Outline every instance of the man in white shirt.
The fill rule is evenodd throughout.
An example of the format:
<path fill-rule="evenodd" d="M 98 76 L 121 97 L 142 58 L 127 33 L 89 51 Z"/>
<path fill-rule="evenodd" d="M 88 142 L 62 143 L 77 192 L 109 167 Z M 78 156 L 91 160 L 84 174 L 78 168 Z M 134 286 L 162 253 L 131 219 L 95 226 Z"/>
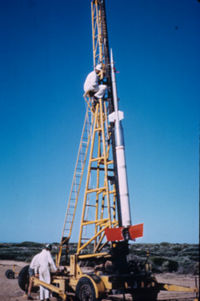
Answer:
<path fill-rule="evenodd" d="M 31 297 L 32 283 L 32 277 L 38 274 L 38 259 L 40 255 L 40 253 L 37 254 L 33 257 L 29 267 L 28 274 L 29 272 L 29 280 L 28 295 L 28 300 L 33 300 L 32 295 Z"/>
<path fill-rule="evenodd" d="M 102 99 L 104 96 L 107 89 L 107 86 L 103 84 L 99 84 L 99 74 L 102 69 L 102 65 L 100 64 L 98 64 L 93 71 L 89 73 L 85 81 L 84 85 L 84 89 L 85 95 L 89 94 L 87 95 L 93 96 L 98 99 Z"/>
<path fill-rule="evenodd" d="M 43 250 L 39 253 L 38 261 L 39 277 L 40 280 L 50 284 L 51 279 L 50 275 L 50 271 L 55 272 L 57 271 L 55 264 L 50 252 L 52 248 L 53 247 L 49 244 L 47 244 Z M 49 301 L 49 297 L 50 295 L 49 290 L 45 288 L 42 286 L 40 286 L 40 300 L 43 301 L 44 299 L 47 301 Z"/>

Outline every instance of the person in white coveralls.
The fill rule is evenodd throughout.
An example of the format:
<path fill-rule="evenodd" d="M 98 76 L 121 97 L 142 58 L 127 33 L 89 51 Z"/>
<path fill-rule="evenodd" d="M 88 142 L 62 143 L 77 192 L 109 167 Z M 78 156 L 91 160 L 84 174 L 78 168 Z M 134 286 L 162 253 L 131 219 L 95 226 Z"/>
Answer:
<path fill-rule="evenodd" d="M 39 279 L 49 284 L 50 284 L 51 279 L 50 275 L 50 271 L 52 272 L 56 272 L 57 270 L 53 259 L 50 252 L 52 248 L 50 244 L 47 244 L 43 250 L 39 253 L 38 261 L 39 275 Z M 40 300 L 44 300 L 49 301 L 50 294 L 48 289 L 47 289 L 42 286 L 40 286 Z"/>
<path fill-rule="evenodd" d="M 38 263 L 39 265 L 38 261 L 40 254 L 39 252 L 38 254 L 37 254 L 33 257 L 29 267 L 28 274 L 29 272 L 29 279 L 28 296 L 28 300 L 33 300 L 32 296 L 31 298 L 32 282 L 32 277 L 37 275 L 38 273 Z"/>
<path fill-rule="evenodd" d="M 93 71 L 88 74 L 84 83 L 84 89 L 85 95 L 94 96 L 94 98 L 98 99 L 102 99 L 104 96 L 107 89 L 107 86 L 103 84 L 99 84 L 99 78 L 100 72 L 102 69 L 102 64 L 98 64 L 94 69 Z"/>

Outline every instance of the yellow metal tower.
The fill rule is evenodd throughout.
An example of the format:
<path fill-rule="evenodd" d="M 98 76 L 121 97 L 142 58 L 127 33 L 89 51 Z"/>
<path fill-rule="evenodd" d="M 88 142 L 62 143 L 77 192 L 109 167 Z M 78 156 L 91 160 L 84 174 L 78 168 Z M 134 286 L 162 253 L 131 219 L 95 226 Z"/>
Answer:
<path fill-rule="evenodd" d="M 117 179 L 114 160 L 116 160 L 113 148 L 114 138 L 112 127 L 108 122 L 108 116 L 113 110 L 109 52 L 106 19 L 104 1 L 95 0 L 91 2 L 92 28 L 93 54 L 93 63 L 94 67 L 101 63 L 103 67 L 100 76 L 101 82 L 108 86 L 108 90 L 106 99 L 100 99 L 94 109 L 93 98 L 88 95 L 83 95 L 87 105 L 86 115 L 80 143 L 74 175 L 63 229 L 57 263 L 59 266 L 63 247 L 67 245 L 71 236 L 78 202 L 80 189 L 82 182 L 83 174 L 86 167 L 85 164 L 88 154 L 89 146 L 90 146 L 88 166 L 82 213 L 77 251 L 77 255 L 85 254 L 85 248 L 90 244 L 93 248 L 92 253 L 84 256 L 88 257 L 97 254 L 102 256 L 104 253 L 99 254 L 107 242 L 105 239 L 105 229 L 119 226 L 120 215 L 116 213 L 119 206 L 117 203 Z"/>

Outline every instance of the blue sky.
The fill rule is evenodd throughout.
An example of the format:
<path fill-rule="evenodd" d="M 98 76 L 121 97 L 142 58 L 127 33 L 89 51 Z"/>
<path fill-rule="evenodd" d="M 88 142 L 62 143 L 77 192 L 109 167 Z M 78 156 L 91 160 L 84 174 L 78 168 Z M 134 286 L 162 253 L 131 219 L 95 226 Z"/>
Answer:
<path fill-rule="evenodd" d="M 18 242 L 27 240 L 43 242 L 60 240 L 68 197 L 84 118 L 85 106 L 83 98 L 83 81 L 92 68 L 92 46 L 90 4 L 89 0 L 66 1 L 62 0 L 9 0 L 0 2 L 0 180 L 0 242 Z M 125 135 L 127 168 L 133 224 L 144 222 L 144 237 L 137 242 L 162 242 L 197 243 L 199 222 L 198 184 L 199 114 L 200 109 L 199 94 L 200 62 L 199 58 L 200 48 L 200 3 L 195 0 L 139 0 L 107 0 L 106 0 L 109 41 L 114 53 L 116 63 L 118 92 L 120 100 L 120 109 L 124 111 L 125 117 L 123 124 Z"/>

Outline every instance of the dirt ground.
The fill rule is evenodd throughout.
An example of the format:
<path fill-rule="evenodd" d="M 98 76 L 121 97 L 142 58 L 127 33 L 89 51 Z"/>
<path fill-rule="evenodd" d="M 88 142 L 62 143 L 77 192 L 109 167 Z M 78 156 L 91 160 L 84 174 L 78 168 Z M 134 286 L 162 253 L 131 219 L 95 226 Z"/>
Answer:
<path fill-rule="evenodd" d="M 19 288 L 17 279 L 6 279 L 5 273 L 7 269 L 12 269 L 15 264 L 15 270 L 17 274 L 23 267 L 28 264 L 23 262 L 10 261 L 0 260 L 0 301 L 22 301 L 27 300 L 27 297 L 25 296 L 23 291 Z M 179 275 L 167 273 L 165 274 L 157 274 L 156 277 L 159 283 L 160 282 L 191 287 L 195 287 L 195 277 L 191 275 Z M 191 293 L 164 292 L 160 292 L 158 296 L 158 300 L 179 300 L 183 301 L 184 300 L 191 301 L 195 299 L 195 294 Z M 33 294 L 34 300 L 39 300 L 39 293 Z M 51 297 L 51 301 L 56 301 L 56 298 Z M 127 294 L 126 299 L 129 300 L 129 296 Z M 196 282 L 199 283 L 199 281 Z"/>

